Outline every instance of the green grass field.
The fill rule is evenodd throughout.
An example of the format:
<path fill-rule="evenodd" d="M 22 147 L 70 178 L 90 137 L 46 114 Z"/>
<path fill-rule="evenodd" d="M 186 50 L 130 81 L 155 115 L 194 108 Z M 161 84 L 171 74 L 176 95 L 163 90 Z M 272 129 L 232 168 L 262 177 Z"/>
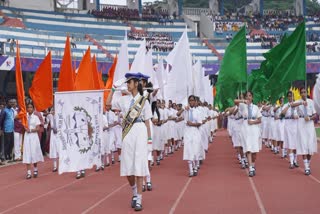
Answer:
<path fill-rule="evenodd" d="M 318 128 L 316 128 L 317 138 L 320 138 L 320 127 Z"/>

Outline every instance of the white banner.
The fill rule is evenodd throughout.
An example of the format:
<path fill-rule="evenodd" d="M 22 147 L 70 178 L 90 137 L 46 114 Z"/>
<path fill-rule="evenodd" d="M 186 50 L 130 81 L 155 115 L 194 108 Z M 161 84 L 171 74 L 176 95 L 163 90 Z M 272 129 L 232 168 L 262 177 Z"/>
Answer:
<path fill-rule="evenodd" d="M 59 143 L 59 174 L 66 172 L 74 172 L 85 169 L 91 168 L 96 164 L 100 166 L 101 160 L 101 152 L 102 126 L 103 104 L 103 91 L 71 91 L 69 92 L 55 93 L 55 115 L 57 123 L 58 134 L 57 135 L 57 143 Z"/>

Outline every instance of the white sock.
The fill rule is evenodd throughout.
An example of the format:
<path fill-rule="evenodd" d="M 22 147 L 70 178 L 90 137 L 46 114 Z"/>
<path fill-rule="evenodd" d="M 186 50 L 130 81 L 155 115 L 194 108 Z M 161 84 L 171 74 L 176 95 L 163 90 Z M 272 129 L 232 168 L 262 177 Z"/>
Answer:
<path fill-rule="evenodd" d="M 241 164 L 245 164 L 245 158 L 241 158 Z"/>
<path fill-rule="evenodd" d="M 114 154 L 115 153 L 111 152 L 111 157 L 113 161 L 114 159 Z"/>
<path fill-rule="evenodd" d="M 193 165 L 192 161 L 188 161 L 189 171 L 191 173 L 193 173 Z"/>
<path fill-rule="evenodd" d="M 105 165 L 105 161 L 104 163 L 105 159 L 105 155 L 101 155 L 101 166 L 104 166 Z"/>
<path fill-rule="evenodd" d="M 282 149 L 282 155 L 283 157 L 287 154 L 285 154 L 285 149 Z"/>
<path fill-rule="evenodd" d="M 241 155 L 239 154 L 238 153 L 237 157 L 240 162 L 241 159 Z"/>
<path fill-rule="evenodd" d="M 30 175 L 31 175 L 31 170 L 27 170 L 27 174 Z"/>
<path fill-rule="evenodd" d="M 148 184 L 149 183 L 151 182 L 151 174 L 149 173 L 150 174 L 146 176 L 146 180 Z"/>
<path fill-rule="evenodd" d="M 294 154 L 294 163 L 297 163 L 297 154 Z"/>
<path fill-rule="evenodd" d="M 38 168 L 36 167 L 34 167 L 34 171 L 38 171 Z"/>
<path fill-rule="evenodd" d="M 54 160 L 53 163 L 53 167 L 56 168 L 57 168 L 57 160 Z"/>
<path fill-rule="evenodd" d="M 307 159 L 305 159 L 303 160 L 305 168 L 307 171 L 309 168 L 309 164 Z"/>
<path fill-rule="evenodd" d="M 137 188 L 136 184 L 132 186 L 131 185 L 133 196 L 137 196 L 138 192 L 137 194 Z"/>
<path fill-rule="evenodd" d="M 249 171 L 254 171 L 254 167 L 253 166 L 249 166 Z"/>
<path fill-rule="evenodd" d="M 196 160 L 198 161 L 195 161 L 195 167 L 197 171 L 197 167 L 201 166 L 200 165 L 200 161 Z"/>
<path fill-rule="evenodd" d="M 292 166 L 294 162 L 294 154 L 293 153 L 289 153 L 289 157 L 290 163 Z"/>
<path fill-rule="evenodd" d="M 312 159 L 308 160 L 308 164 L 310 165 L 311 161 L 311 160 Z"/>
<path fill-rule="evenodd" d="M 136 197 L 137 195 L 137 199 L 136 203 L 141 204 L 142 204 L 142 194 L 137 194 Z"/>
<path fill-rule="evenodd" d="M 119 161 L 121 161 L 121 155 L 119 155 L 118 158 Z"/>
<path fill-rule="evenodd" d="M 109 156 L 110 155 L 106 155 L 106 164 L 109 164 L 110 163 Z"/>

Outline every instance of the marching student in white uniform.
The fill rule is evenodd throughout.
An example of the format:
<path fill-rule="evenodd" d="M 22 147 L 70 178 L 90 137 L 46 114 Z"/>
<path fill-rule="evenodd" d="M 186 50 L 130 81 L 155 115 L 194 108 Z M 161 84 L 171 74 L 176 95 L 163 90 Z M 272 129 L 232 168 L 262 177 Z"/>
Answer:
<path fill-rule="evenodd" d="M 153 147 L 153 143 L 149 142 L 148 143 L 148 161 L 149 173 L 143 179 L 143 186 L 142 191 L 145 192 L 146 190 L 151 191 L 152 191 L 151 172 L 151 168 L 154 164 L 153 153 L 152 155 Z M 143 96 L 147 97 L 149 101 L 149 103 L 151 103 L 150 101 L 154 99 L 152 99 L 153 95 L 151 94 L 150 94 L 153 90 L 153 85 L 150 81 L 149 83 L 148 80 L 150 77 L 139 72 L 138 74 L 140 75 L 140 84 L 142 85 L 143 89 L 148 88 L 148 89 L 143 91 Z M 149 119 L 149 124 L 151 135 L 152 137 L 153 135 L 153 128 L 152 117 L 150 121 Z"/>
<path fill-rule="evenodd" d="M 247 157 L 249 164 L 249 176 L 252 177 L 256 175 L 256 171 L 255 164 L 257 154 L 261 149 L 261 133 L 259 124 L 261 123 L 261 119 L 262 115 L 258 107 L 252 103 L 253 97 L 253 93 L 249 91 L 246 94 L 246 100 L 235 100 L 235 103 L 239 105 L 240 110 L 243 117 L 242 130 L 241 136 L 243 143 L 243 150 Z"/>
<path fill-rule="evenodd" d="M 278 154 L 279 152 L 277 146 L 277 139 L 276 132 L 277 134 L 277 129 L 274 116 L 275 116 L 275 105 L 272 105 L 270 108 L 269 113 L 270 117 L 269 122 L 269 129 L 270 127 L 269 136 L 269 140 L 272 142 L 271 149 L 274 153 L 274 154 Z"/>
<path fill-rule="evenodd" d="M 197 174 L 197 168 L 201 151 L 202 148 L 201 143 L 201 135 L 199 129 L 202 123 L 202 119 L 200 113 L 196 108 L 196 97 L 192 95 L 188 97 L 189 106 L 185 108 L 184 115 L 186 125 L 184 135 L 184 143 L 183 160 L 185 160 L 188 162 L 189 172 L 189 177 L 196 176 Z M 179 117 L 179 112 L 178 115 Z"/>
<path fill-rule="evenodd" d="M 282 96 L 279 100 L 279 104 L 281 104 L 275 108 L 275 116 L 276 132 L 277 148 L 278 146 L 277 151 L 280 151 L 281 148 L 281 158 L 285 158 L 286 156 L 286 152 L 284 146 L 283 148 L 284 136 L 284 123 L 283 116 L 281 113 L 283 109 L 283 98 Z"/>
<path fill-rule="evenodd" d="M 265 145 L 267 147 L 271 146 L 268 144 L 270 143 L 268 137 L 269 139 L 269 129 L 270 131 L 269 122 L 269 112 L 270 106 L 265 103 L 262 108 L 262 112 L 261 125 L 262 137 L 262 141 Z"/>
<path fill-rule="evenodd" d="M 160 160 L 161 150 L 162 152 L 164 148 L 164 144 L 162 143 L 161 136 L 161 114 L 160 107 L 161 105 L 160 100 L 156 100 L 158 101 L 152 103 L 152 112 L 153 116 L 152 120 L 153 126 L 153 138 L 152 136 L 153 142 L 153 150 L 156 151 L 156 164 L 159 165 L 160 165 Z"/>
<path fill-rule="evenodd" d="M 175 141 L 176 137 L 175 124 L 176 116 L 177 118 L 176 112 L 173 108 L 173 104 L 172 100 L 169 100 L 168 103 L 168 110 L 167 108 L 168 114 L 168 119 L 167 126 L 168 138 L 169 154 L 173 154 L 175 149 Z"/>
<path fill-rule="evenodd" d="M 50 142 L 49 156 L 52 160 L 53 158 L 53 172 L 56 172 L 58 168 L 57 167 L 57 163 L 59 156 L 59 146 L 57 134 L 57 125 L 56 120 L 54 115 L 55 113 L 53 107 L 50 112 L 47 116 L 46 118 L 48 125 L 49 123 L 51 127 Z"/>
<path fill-rule="evenodd" d="M 167 141 L 166 134 L 166 127 L 165 125 L 166 121 L 166 116 L 165 105 L 162 101 L 158 101 L 160 102 L 159 114 L 160 112 L 160 119 L 161 123 L 160 130 L 161 135 L 160 140 L 161 140 L 162 148 L 163 148 L 160 154 L 160 160 L 163 160 L 163 156 L 165 152 L 166 148 L 166 139 Z"/>
<path fill-rule="evenodd" d="M 297 151 L 297 155 L 302 155 L 305 168 L 305 175 L 310 175 L 311 171 L 310 164 L 312 155 L 317 152 L 317 141 L 314 123 L 314 121 L 316 118 L 316 113 L 313 100 L 307 98 L 307 93 L 305 88 L 301 88 L 300 91 L 301 99 L 291 105 L 294 107 L 298 106 L 298 112 L 299 116 L 298 125 L 298 136 Z"/>
<path fill-rule="evenodd" d="M 293 98 L 293 94 L 290 90 L 287 94 L 288 101 L 289 102 L 285 104 L 281 113 L 284 117 L 284 147 L 288 149 L 289 155 L 290 166 L 288 167 L 291 169 L 295 169 L 293 168 L 298 167 L 296 150 L 297 146 L 298 137 L 297 132 L 298 126 L 298 116 L 297 112 L 296 107 L 292 107 L 291 104 L 294 100 Z"/>
<path fill-rule="evenodd" d="M 177 147 L 180 148 L 181 148 L 181 147 L 183 143 L 183 138 L 185 126 L 183 114 L 180 114 L 180 116 L 177 116 L 176 121 L 176 127 L 177 143 Z M 177 104 L 177 113 L 183 110 L 182 108 L 182 104 Z"/>
<path fill-rule="evenodd" d="M 44 161 L 40 145 L 40 141 L 37 133 L 40 127 L 41 122 L 37 116 L 33 114 L 34 112 L 34 106 L 32 103 L 28 103 L 27 106 L 27 112 L 28 126 L 25 130 L 23 149 L 23 163 L 27 165 L 27 174 L 26 179 L 30 179 L 32 177 L 31 172 L 31 165 L 32 163 L 34 167 L 33 176 L 34 178 L 38 177 L 38 171 L 37 164 L 38 162 L 42 162 Z"/>
<path fill-rule="evenodd" d="M 118 162 L 122 161 L 121 160 L 121 156 L 122 140 L 122 134 L 121 136 L 122 130 L 122 126 L 121 128 L 122 120 L 122 112 L 118 109 L 114 109 L 114 123 L 112 129 L 112 130 L 114 133 L 114 139 L 116 150 L 118 153 Z M 114 165 L 114 158 L 112 162 Z"/>
<path fill-rule="evenodd" d="M 168 146 L 170 136 L 169 135 L 168 131 L 169 127 L 168 125 L 169 113 L 167 107 L 166 109 L 166 104 L 165 100 L 162 100 L 163 117 L 163 132 L 164 148 L 164 152 L 165 156 L 168 156 L 169 150 L 169 144 Z"/>
<path fill-rule="evenodd" d="M 114 114 L 111 110 L 111 105 L 106 105 L 104 114 L 103 115 L 103 137 L 101 145 L 102 149 L 101 147 L 102 154 L 101 156 L 102 162 L 101 169 L 104 170 L 104 168 L 110 166 L 110 155 L 112 152 L 112 145 L 110 145 L 114 142 L 115 136 L 114 138 L 114 133 L 111 129 L 110 127 L 112 120 L 113 114 Z"/>
<path fill-rule="evenodd" d="M 127 73 L 125 76 L 128 90 L 132 95 L 123 96 L 115 103 L 115 107 L 119 109 L 124 113 L 124 117 L 122 137 L 123 138 L 122 145 L 122 155 L 120 165 L 120 176 L 126 176 L 131 187 L 133 195 L 131 203 L 132 208 L 136 211 L 142 211 L 142 189 L 143 177 L 148 175 L 149 171 L 148 166 L 148 142 L 152 142 L 150 127 L 150 120 L 152 117 L 151 107 L 146 97 L 142 96 L 143 92 L 142 85 L 139 83 L 140 75 L 133 73 Z M 111 104 L 114 88 L 107 99 L 107 104 Z"/>

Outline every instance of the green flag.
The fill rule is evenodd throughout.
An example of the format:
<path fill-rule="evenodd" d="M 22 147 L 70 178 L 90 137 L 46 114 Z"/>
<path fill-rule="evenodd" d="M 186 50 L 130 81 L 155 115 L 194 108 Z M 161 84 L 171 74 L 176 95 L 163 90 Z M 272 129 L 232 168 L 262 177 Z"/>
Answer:
<path fill-rule="evenodd" d="M 266 86 L 271 88 L 277 85 L 285 83 L 292 82 L 296 80 L 305 80 L 306 76 L 306 41 L 305 26 L 305 22 L 302 22 L 289 37 L 285 38 L 281 43 L 268 53 L 264 54 L 266 58 L 272 65 L 274 69 Z"/>
<path fill-rule="evenodd" d="M 216 99 L 219 104 L 220 109 L 224 109 L 228 107 L 233 106 L 233 101 L 237 95 L 237 91 L 240 85 L 247 82 L 247 64 L 246 41 L 246 30 L 243 26 L 240 31 L 236 34 L 226 49 L 223 59 L 221 63 L 217 84 L 217 95 Z"/>
<path fill-rule="evenodd" d="M 221 63 L 218 79 L 218 82 L 246 82 L 247 80 L 247 64 L 246 41 L 246 30 L 244 26 L 234 37 L 226 49 L 223 59 Z"/>
<path fill-rule="evenodd" d="M 268 81 L 263 72 L 263 70 L 259 69 L 255 70 L 252 70 L 251 74 L 249 75 L 248 76 L 248 89 L 252 92 L 254 96 L 252 97 L 254 98 L 253 102 L 256 103 L 260 102 L 267 99 L 270 95 L 270 90 L 266 89 L 265 86 L 265 85 Z"/>

